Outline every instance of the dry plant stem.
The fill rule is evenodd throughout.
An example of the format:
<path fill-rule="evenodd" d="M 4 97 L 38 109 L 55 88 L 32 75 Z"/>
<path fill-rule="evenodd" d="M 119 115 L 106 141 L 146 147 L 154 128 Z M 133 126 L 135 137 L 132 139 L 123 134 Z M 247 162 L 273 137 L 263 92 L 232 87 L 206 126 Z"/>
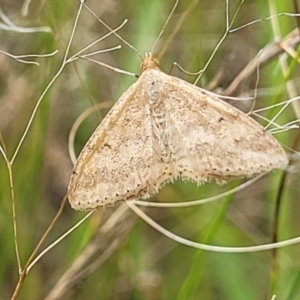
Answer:
<path fill-rule="evenodd" d="M 260 76 L 259 69 L 259 65 L 257 62 L 256 75 L 256 80 L 254 89 L 254 93 L 252 101 L 252 105 L 248 113 L 246 114 L 251 115 L 254 110 L 256 102 L 257 96 L 257 92 Z M 258 52 L 257 61 L 262 52 L 262 50 Z"/>
<path fill-rule="evenodd" d="M 225 32 L 216 46 L 213 51 L 211 55 L 205 65 L 203 69 L 198 71 L 198 75 L 199 74 L 194 83 L 196 85 L 200 79 L 202 75 L 208 67 L 214 57 L 216 53 L 219 49 L 222 44 L 230 32 L 232 26 L 244 2 L 244 0 L 241 1 L 233 17 L 231 22 L 229 24 L 229 1 L 227 0 L 226 1 L 225 15 L 226 21 L 226 27 Z"/>
<path fill-rule="evenodd" d="M 278 192 L 276 201 L 275 205 L 274 218 L 272 228 L 273 232 L 272 237 L 272 242 L 276 243 L 278 239 L 279 222 L 280 210 L 282 202 L 282 196 L 285 184 L 286 174 L 285 172 L 281 179 L 280 187 Z M 269 291 L 270 295 L 275 294 L 278 288 L 278 261 L 277 250 L 273 249 L 271 253 L 271 264 L 270 277 L 271 275 L 270 289 Z M 280 29 L 277 18 L 271 19 L 271 23 L 275 41 L 281 40 Z M 283 75 L 286 77 L 288 73 L 288 68 L 286 60 L 283 56 L 279 56 L 279 60 Z M 287 90 L 290 97 L 296 97 L 296 91 L 292 83 L 293 82 L 287 82 Z M 276 13 L 276 6 L 273 0 L 269 0 L 269 8 L 272 13 Z"/>
<path fill-rule="evenodd" d="M 84 56 L 82 56 L 82 58 L 95 63 L 107 68 L 114 71 L 115 72 L 128 75 L 133 77 L 137 77 L 138 79 L 138 75 L 134 74 L 135 73 L 130 72 L 114 67 L 111 66 L 105 63 L 103 63 L 99 61 L 93 59 L 87 58 Z"/>
<path fill-rule="evenodd" d="M 47 86 L 38 100 L 35 106 L 27 125 L 18 145 L 16 149 L 10 162 L 11 167 L 27 135 L 32 123 L 41 102 L 48 91 L 52 85 L 61 73 L 65 65 L 71 44 L 72 43 L 78 21 L 82 8 L 82 3 L 79 7 L 72 30 L 71 34 L 66 50 L 62 65 L 59 70 Z M 48 228 L 28 260 L 27 261 L 19 277 L 19 279 L 12 296 L 12 300 L 16 299 L 22 284 L 27 274 L 27 268 L 31 262 L 38 251 L 41 245 L 52 228 L 60 215 L 66 202 L 67 195 L 62 202 L 59 210 Z M 13 216 L 14 227 L 17 231 L 17 225 L 15 216 Z M 13 214 L 15 214 L 15 202 L 12 198 L 13 208 Z M 16 231 L 15 235 L 18 233 Z"/>
<path fill-rule="evenodd" d="M 177 20 L 176 25 L 169 36 L 168 37 L 166 43 L 164 43 L 164 46 L 157 57 L 159 61 L 163 56 L 166 51 L 169 47 L 169 44 L 173 41 L 176 34 L 179 30 L 189 14 L 194 10 L 199 0 L 193 0 L 189 5 L 185 11 L 180 17 L 178 21 Z"/>
<path fill-rule="evenodd" d="M 71 62 L 77 54 L 70 59 L 67 59 L 69 52 L 75 33 L 79 17 L 81 13 L 83 4 L 81 1 L 80 4 L 74 23 L 70 37 L 70 38 L 68 42 L 63 60 L 61 66 L 50 82 L 48 84 L 38 100 L 34 108 L 23 134 L 17 147 L 13 155 L 13 156 L 11 161 L 12 165 L 26 137 L 34 119 L 38 109 L 44 97 L 50 88 L 61 74 L 67 63 Z M 96 41 L 99 41 L 105 38 L 123 26 L 126 22 L 123 22 L 121 26 L 120 26 L 116 29 L 99 39 Z M 89 47 L 85 48 L 86 49 Z"/>
<path fill-rule="evenodd" d="M 66 232 L 61 236 L 58 238 L 51 244 L 38 255 L 27 268 L 27 274 L 33 266 L 48 252 L 57 245 L 64 239 L 69 235 L 77 228 L 95 212 L 94 210 L 85 215 L 85 216 L 72 227 Z"/>
<path fill-rule="evenodd" d="M 39 66 L 39 63 L 34 61 L 30 61 L 22 59 L 20 58 L 28 58 L 43 57 L 47 57 L 55 55 L 58 51 L 57 50 L 51 53 L 45 54 L 38 54 L 20 55 L 13 55 L 7 52 L 0 50 L 0 54 L 1 53 L 16 60 L 16 61 L 27 64 L 33 64 Z"/>
<path fill-rule="evenodd" d="M 3 12 L 1 8 L 0 9 L 0 29 L 3 30 L 11 31 L 20 33 L 24 33 L 43 32 L 48 32 L 48 33 L 52 31 L 50 27 L 43 27 L 45 26 L 39 27 L 20 27 L 14 24 Z"/>
<path fill-rule="evenodd" d="M 27 125 L 18 145 L 15 151 L 10 163 L 11 167 L 26 137 L 39 107 L 41 102 L 48 91 L 55 81 L 60 75 L 68 62 L 67 58 L 69 53 L 70 48 L 75 32 L 78 22 L 79 17 L 82 9 L 82 3 L 79 7 L 74 23 L 70 37 L 68 42 L 63 61 L 60 68 L 52 79 L 47 86 L 38 100 L 35 106 Z M 27 268 L 31 263 L 47 236 L 52 229 L 58 218 L 61 214 L 64 206 L 67 199 L 67 194 L 62 202 L 59 210 L 46 231 L 28 260 L 25 265 L 22 271 L 20 271 L 20 276 L 17 285 L 13 294 L 12 299 L 15 299 L 18 293 L 22 283 L 28 272 Z M 17 229 L 15 209 L 15 203 L 14 198 L 12 198 L 13 208 L 13 218 L 15 234 L 15 241 L 17 241 Z M 111 34 L 110 32 L 107 36 L 102 37 L 102 39 L 106 37 Z M 16 256 L 19 257 L 18 251 Z M 17 244 L 15 246 L 18 250 Z M 18 263 L 20 266 L 19 258 Z M 12 183 L 11 181 L 11 186 L 13 186 Z M 23 268 L 19 267 L 20 270 Z"/>
<path fill-rule="evenodd" d="M 137 53 L 141 59 L 142 61 L 143 59 L 143 55 L 134 47 L 128 42 L 124 39 L 113 29 L 108 25 L 101 19 L 85 4 L 83 4 L 88 11 L 102 24 L 105 28 L 109 30 L 109 32 L 113 34 L 121 41 L 125 44 L 131 49 Z M 126 20 L 125 20 L 126 22 L 128 21 Z"/>
<path fill-rule="evenodd" d="M 32 0 L 25 0 L 22 7 L 22 14 L 23 16 L 27 16 L 28 14 L 29 8 L 31 1 Z"/>
<path fill-rule="evenodd" d="M 116 46 L 102 50 L 98 50 L 93 52 L 90 52 L 90 53 L 79 56 L 79 54 L 77 54 L 77 57 L 73 59 L 75 60 L 79 58 L 79 57 L 81 58 L 85 58 L 96 55 L 100 53 L 110 52 L 118 49 L 121 49 L 121 45 L 117 45 L 119 46 Z M 72 59 L 67 60 L 70 62 L 71 60 Z"/>
<path fill-rule="evenodd" d="M 48 235 L 50 231 L 51 231 L 62 212 L 65 205 L 67 199 L 67 195 L 66 195 L 63 200 L 57 213 L 55 216 L 47 229 L 38 243 L 36 247 L 27 261 L 21 273 L 20 274 L 19 279 L 12 296 L 10 300 L 15 300 L 18 295 L 19 292 L 23 282 L 27 274 L 27 269 L 30 264 L 33 260 L 44 241 Z"/>
<path fill-rule="evenodd" d="M 278 262 L 277 249 L 272 249 L 271 254 L 270 280 L 269 295 L 277 294 L 278 286 Z M 281 198 L 282 194 L 285 175 L 284 174 L 281 180 L 281 184 L 278 192 L 275 204 L 275 208 L 273 221 L 272 228 L 272 242 L 277 242 L 278 238 L 279 223 L 279 219 L 281 203 Z M 276 43 L 280 38 L 280 32 L 276 20 L 272 19 L 271 22 L 272 27 L 275 41 Z M 275 11 L 275 6 L 273 1 L 269 0 L 269 6 L 271 13 Z M 286 65 L 283 61 L 283 57 L 279 57 L 279 61 L 283 70 L 286 70 Z"/>
<path fill-rule="evenodd" d="M 27 269 L 29 265 L 33 260 L 41 246 L 51 230 L 54 226 L 56 222 L 60 216 L 63 210 L 67 200 L 67 195 L 66 195 L 63 200 L 58 211 L 53 219 L 45 232 L 34 250 L 26 263 L 22 273 L 23 273 L 25 277 L 28 273 Z"/>
<path fill-rule="evenodd" d="M 180 236 L 176 235 L 172 232 L 169 231 L 157 223 L 131 202 L 127 202 L 127 205 L 140 217 L 152 227 L 167 237 L 173 240 L 178 243 L 194 248 L 212 252 L 227 253 L 249 253 L 254 252 L 271 250 L 275 248 L 280 248 L 300 243 L 300 237 L 293 238 L 291 239 L 278 242 L 261 245 L 241 247 L 228 247 L 209 245 L 192 241 L 184 238 Z"/>
<path fill-rule="evenodd" d="M 275 126 L 276 127 L 280 128 L 282 125 L 281 126 L 275 123 L 274 121 L 278 116 L 282 114 L 287 107 L 294 102 L 295 102 L 300 100 L 300 96 L 295 96 L 297 97 L 293 97 L 288 100 L 274 104 L 270 106 L 262 108 L 257 109 L 252 112 L 252 115 L 254 115 L 262 119 L 263 120 L 268 121 L 269 124 L 267 125 L 268 126 L 270 124 Z M 269 120 L 257 113 L 262 112 L 276 107 L 280 107 L 281 105 L 282 107 L 277 114 L 276 113 L 275 119 Z M 298 118 L 298 119 L 292 121 L 286 124 L 290 125 L 298 122 L 300 115 L 299 118 L 296 112 L 295 112 Z M 293 105 L 293 109 L 295 106 L 296 105 Z M 300 127 L 296 127 L 294 128 L 298 128 Z M 269 132 L 272 130 L 268 130 Z"/>
<path fill-rule="evenodd" d="M 14 237 L 14 243 L 16 256 L 17 260 L 18 268 L 19 275 L 20 275 L 22 270 L 20 258 L 18 240 L 17 224 L 16 215 L 16 207 L 15 198 L 14 187 L 12 169 L 12 165 L 10 162 L 6 161 L 7 163 L 7 167 L 9 174 L 10 189 L 11 193 L 12 207 L 13 225 Z"/>
<path fill-rule="evenodd" d="M 193 73 L 186 71 L 176 63 L 175 64 L 180 70 L 188 74 L 195 75 L 200 74 L 194 83 L 194 84 L 198 84 L 197 83 L 204 72 L 207 69 L 215 54 L 229 33 L 232 33 L 236 31 L 252 25 L 259 22 L 273 19 L 279 16 L 294 16 L 294 14 L 284 14 L 286 13 L 272 15 L 270 17 L 253 21 L 246 24 L 237 28 L 231 29 L 241 7 L 244 1 L 242 1 L 239 6 L 234 16 L 232 21 L 229 26 L 228 17 L 228 6 L 226 6 L 226 30 L 224 34 L 215 48 L 203 69 L 197 72 Z M 252 74 L 257 65 L 252 59 L 248 64 L 234 80 L 227 89 L 223 93 L 223 95 L 229 95 L 233 93 L 241 81 L 246 77 Z M 266 47 L 267 55 L 262 57 L 259 64 L 265 63 L 275 56 L 284 51 L 277 42 L 276 42 Z M 286 37 L 286 42 L 290 43 L 294 46 L 295 44 L 299 42 L 300 36 L 299 38 L 298 30 L 295 30 Z M 192 4 L 196 4 L 197 1 L 190 4 L 192 8 Z M 162 52 L 165 52 L 164 48 Z M 173 36 L 176 32 L 175 30 Z M 163 56 L 161 54 L 159 57 Z M 270 50 L 268 47 L 270 46 Z M 225 3 L 228 4 L 228 2 Z M 270 53 L 267 52 L 270 51 Z"/>
<path fill-rule="evenodd" d="M 289 104 L 294 102 L 295 101 L 289 102 L 290 101 L 286 102 L 287 103 L 283 104 L 281 108 L 271 120 L 270 119 L 268 123 L 265 127 L 266 131 L 271 125 L 272 124 L 276 124 L 275 122 L 276 120 L 281 114 L 289 105 Z"/>
<path fill-rule="evenodd" d="M 262 49 L 262 54 L 258 57 L 260 58 L 254 57 L 232 82 L 223 93 L 223 95 L 231 95 L 237 88 L 240 83 L 246 78 L 253 74 L 257 68 L 257 66 L 260 66 L 268 62 L 275 57 L 284 52 L 284 50 L 281 46 L 281 44 L 286 44 L 293 48 L 297 44 L 298 44 L 300 39 L 298 34 L 298 30 L 294 30 L 286 36 L 281 42 L 275 41 L 268 45 Z"/>
<path fill-rule="evenodd" d="M 299 14 L 299 7 L 297 1 L 298 0 L 293 0 L 293 5 L 296 13 Z M 300 37 L 300 19 L 298 18 L 296 18 L 297 25 L 298 29 L 298 33 Z"/>
<path fill-rule="evenodd" d="M 0 144 L 0 151 L 6 163 L 9 176 L 10 189 L 11 193 L 12 207 L 13 226 L 14 238 L 14 244 L 19 274 L 21 273 L 21 265 L 19 252 L 18 239 L 17 227 L 16 214 L 15 196 L 14 189 L 13 176 L 12 169 L 12 165 L 9 161 L 6 154 L 6 149 L 4 141 L 3 141 L 1 133 L 0 134 L 0 142 L 2 143 L 3 147 Z"/>
<path fill-rule="evenodd" d="M 23 282 L 27 274 L 27 269 L 30 264 L 39 250 L 49 233 L 51 231 L 62 212 L 66 202 L 67 198 L 67 196 L 65 196 L 56 215 L 55 216 L 47 229 L 40 240 L 30 256 L 25 265 L 21 273 L 20 274 L 18 282 L 16 286 L 13 294 L 11 298 L 11 300 L 13 300 L 17 297 Z"/>
<path fill-rule="evenodd" d="M 98 112 L 101 108 L 110 107 L 111 107 L 111 102 L 109 101 L 105 101 L 107 102 L 102 102 L 94 105 L 85 110 L 84 112 L 80 114 L 73 124 L 69 134 L 68 145 L 69 155 L 73 164 L 76 162 L 76 155 L 74 149 L 74 142 L 76 133 L 79 127 L 84 120 L 91 114 L 95 112 Z M 101 116 L 99 113 L 99 117 L 101 118 Z"/>
<path fill-rule="evenodd" d="M 280 180 L 280 184 L 276 199 L 275 206 L 272 228 L 272 243 L 276 243 L 278 241 L 279 219 L 280 213 L 280 209 L 282 202 L 282 198 L 284 189 L 286 182 L 286 177 L 287 173 L 285 172 L 284 172 Z M 271 250 L 271 269 L 270 271 L 271 279 L 270 294 L 276 293 L 277 288 L 278 266 L 277 249 L 275 248 Z"/>
<path fill-rule="evenodd" d="M 116 211 L 114 211 L 107 221 L 100 227 L 93 240 L 86 246 L 67 271 L 61 276 L 59 280 L 44 299 L 47 300 L 53 300 L 66 299 L 66 294 L 69 297 L 77 283 L 84 279 L 102 265 L 115 251 L 125 239 L 137 218 L 137 216 L 130 211 L 126 205 L 120 205 Z"/>
<path fill-rule="evenodd" d="M 100 41 L 101 41 L 106 38 L 112 34 L 114 33 L 112 32 L 108 32 L 107 34 L 91 43 L 87 46 L 68 59 L 67 62 L 70 62 L 78 58 L 84 52 L 93 46 Z M 125 19 L 122 24 L 118 27 L 114 29 L 114 31 L 118 31 L 119 30 L 126 24 L 128 20 L 126 19 Z M 121 46 L 117 46 L 107 50 L 101 50 L 101 52 L 107 52 L 115 49 L 116 48 L 121 48 Z M 91 55 L 90 53 L 89 55 Z"/>
<path fill-rule="evenodd" d="M 237 192 L 242 190 L 247 187 L 251 185 L 265 175 L 266 174 L 262 174 L 244 183 L 240 184 L 236 187 L 230 190 L 208 198 L 184 202 L 168 203 L 159 202 L 159 203 L 154 202 L 140 201 L 132 201 L 133 204 L 141 206 L 167 208 L 167 207 L 172 208 L 177 208 L 188 207 L 205 204 L 213 202 L 229 196 Z"/>
<path fill-rule="evenodd" d="M 89 12 L 98 19 L 101 24 L 105 27 L 112 33 L 121 41 L 125 44 L 131 49 L 135 51 L 140 57 L 142 60 L 144 59 L 142 54 L 134 47 L 128 42 L 119 35 L 119 34 L 103 21 L 99 18 L 97 16 L 88 6 L 84 4 L 84 5 Z M 151 53 L 153 53 L 155 47 L 160 38 L 163 33 L 165 28 L 169 22 L 177 6 L 178 6 L 179 0 L 176 0 L 170 13 L 163 27 L 154 43 L 152 47 Z"/>
<path fill-rule="evenodd" d="M 75 33 L 80 14 L 82 10 L 82 6 L 83 4 L 81 3 L 78 10 L 74 23 L 69 41 L 68 42 L 67 46 L 63 60 L 61 67 L 46 87 L 45 89 L 38 100 L 34 108 L 30 118 L 28 122 L 24 132 L 16 149 L 12 158 L 11 163 L 13 163 L 26 137 L 34 119 L 41 102 L 48 91 L 55 81 L 59 76 L 62 72 L 66 64 L 67 59 L 69 52 Z"/>
<path fill-rule="evenodd" d="M 297 64 L 300 64 L 300 58 L 299 58 L 297 53 L 294 48 L 292 48 L 288 45 L 282 42 L 281 45 L 282 49 L 288 54 L 295 60 L 299 63 Z"/>
<path fill-rule="evenodd" d="M 284 190 L 285 185 L 286 187 L 287 173 L 288 172 L 284 172 L 281 178 L 278 192 L 276 202 L 274 214 L 274 221 L 272 231 L 273 229 L 272 239 L 272 243 L 276 243 L 278 239 L 278 235 L 279 221 L 280 206 L 282 202 L 282 197 Z M 270 294 L 272 294 L 277 291 L 276 290 L 276 286 L 278 273 L 277 252 L 275 248 L 271 251 L 272 262 L 271 260 L 271 276 L 272 280 L 271 281 Z M 300 132 L 298 129 L 297 134 L 297 136 L 295 137 L 292 149 L 296 149 L 300 141 Z M 293 165 L 293 160 L 291 160 L 289 164 L 289 165 Z"/>
<path fill-rule="evenodd" d="M 300 15 L 295 13 L 277 13 L 273 15 L 271 15 L 268 17 L 263 18 L 254 20 L 247 23 L 231 30 L 230 29 L 230 33 L 232 33 L 236 31 L 252 25 L 262 22 L 266 21 L 271 20 L 274 18 L 277 18 L 282 16 L 291 17 L 299 17 Z"/>

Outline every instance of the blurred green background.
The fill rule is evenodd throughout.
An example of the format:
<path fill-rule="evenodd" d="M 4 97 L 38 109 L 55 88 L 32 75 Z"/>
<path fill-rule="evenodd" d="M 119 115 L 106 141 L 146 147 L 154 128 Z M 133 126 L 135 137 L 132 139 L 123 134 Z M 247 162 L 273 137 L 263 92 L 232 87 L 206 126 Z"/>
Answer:
<path fill-rule="evenodd" d="M 20 289 L 18 299 L 227 299 L 234 300 L 271 299 L 272 294 L 277 294 L 277 299 L 300 299 L 300 246 L 296 245 L 278 250 L 276 260 L 272 259 L 272 251 L 237 254 L 206 252 L 181 245 L 163 236 L 129 211 L 117 215 L 124 204 L 98 211 L 78 229 L 43 257 L 29 273 Z M 20 255 L 23 266 L 54 217 L 66 192 L 72 166 L 68 151 L 68 139 L 72 125 L 80 114 L 95 103 L 110 101 L 106 108 L 86 119 L 76 134 L 75 149 L 78 154 L 93 131 L 112 105 L 136 79 L 84 60 L 79 60 L 67 65 L 41 102 L 25 140 L 12 165 Z M 9 160 L 13 156 L 40 96 L 60 67 L 79 6 L 78 1 L 1 1 L 2 12 L 21 28 L 48 26 L 53 31 L 28 33 L 0 29 L 2 50 L 15 55 L 49 53 L 57 49 L 59 53 L 51 57 L 28 59 L 39 62 L 39 66 L 21 63 L 0 52 L 0 122 L 1 144 Z M 284 180 L 282 170 L 267 175 L 254 184 L 228 198 L 196 207 L 176 209 L 148 209 L 147 213 L 155 220 L 171 231 L 190 239 L 214 245 L 233 246 L 245 246 L 269 243 L 272 239 L 275 208 L 280 186 L 283 187 L 277 232 L 280 241 L 300 234 L 299 211 L 299 166 L 296 154 Z M 195 1 L 181 0 L 154 51 L 155 56 L 160 58 L 162 70 L 168 74 L 174 61 L 191 73 L 202 69 L 225 31 L 225 0 Z M 261 49 L 285 36 L 297 26 L 296 18 L 282 16 L 272 22 L 279 22 L 280 36 L 276 36 L 270 20 L 263 21 L 228 35 L 198 84 L 221 94 Z M 86 2 L 92 10 L 114 29 L 126 19 L 130 20 L 118 33 L 143 54 L 150 50 L 173 6 L 173 1 L 145 0 L 93 1 Z M 0 299 L 10 299 L 18 280 L 18 270 L 14 246 L 11 190 L 7 165 L 1 154 L 0 165 L 0 237 Z M 288 77 L 283 75 L 278 54 L 261 65 L 256 108 L 264 107 L 290 99 L 287 81 L 291 80 L 295 95 L 299 94 L 299 68 L 296 60 L 284 54 Z M 156 196 L 154 200 L 167 202 L 190 200 L 208 197 L 230 189 L 242 182 L 233 182 L 221 187 L 211 183 L 200 187 L 190 183 L 177 182 L 167 186 Z M 112 35 L 96 45 L 93 50 L 104 49 L 121 44 L 123 49 L 97 55 L 95 59 L 117 68 L 140 74 L 141 57 Z M 294 12 L 293 1 L 245 1 L 234 23 L 235 28 L 253 20 L 264 18 L 275 12 Z M 70 50 L 70 56 L 108 32 L 88 11 L 83 8 Z M 43 245 L 42 250 L 83 217 L 84 213 L 73 211 L 68 204 Z M 231 95 L 236 96 L 252 95 L 257 76 L 255 72 L 244 78 Z M 276 134 L 277 140 L 299 152 L 298 129 Z M 296 112 L 299 102 L 282 112 L 277 123 L 285 124 L 300 117 Z M 196 79 L 173 67 L 171 74 L 191 82 Z M 229 17 L 233 17 L 241 1 L 229 1 Z M 116 224 L 112 228 L 101 225 L 114 216 Z M 263 115 L 270 119 L 279 111 L 274 109 Z M 251 102 L 238 106 L 245 111 L 249 110 Z M 29 2 L 28 12 L 24 9 Z"/>

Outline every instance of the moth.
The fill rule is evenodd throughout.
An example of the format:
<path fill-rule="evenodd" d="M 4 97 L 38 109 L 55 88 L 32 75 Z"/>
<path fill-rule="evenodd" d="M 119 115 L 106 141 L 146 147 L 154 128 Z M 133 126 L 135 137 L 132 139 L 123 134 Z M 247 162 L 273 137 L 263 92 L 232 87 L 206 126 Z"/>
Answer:
<path fill-rule="evenodd" d="M 88 210 L 113 204 L 123 201 L 147 199 L 156 193 L 167 183 L 179 178 L 201 184 L 212 180 L 222 184 L 235 177 L 251 177 L 277 169 L 284 169 L 289 162 L 281 145 L 259 124 L 250 117 L 234 107 L 191 84 L 183 80 L 166 74 L 160 70 L 158 62 L 150 52 L 144 59 L 142 65 L 142 73 L 136 82 L 129 87 L 112 108 L 92 135 L 79 156 L 73 170 L 68 189 L 69 201 L 72 207 L 77 210 Z"/>

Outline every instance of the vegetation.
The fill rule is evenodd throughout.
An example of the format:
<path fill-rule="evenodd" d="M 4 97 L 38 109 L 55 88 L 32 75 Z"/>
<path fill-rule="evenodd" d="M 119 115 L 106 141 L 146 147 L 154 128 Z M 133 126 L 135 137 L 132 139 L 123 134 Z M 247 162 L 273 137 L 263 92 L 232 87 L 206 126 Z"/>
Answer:
<path fill-rule="evenodd" d="M 74 231 L 39 259 L 20 282 L 15 248 L 14 223 L 17 227 L 17 238 L 21 264 L 23 268 L 57 213 L 66 194 L 72 165 L 68 150 L 68 140 L 73 125 L 78 116 L 96 103 L 102 103 L 101 110 L 88 116 L 76 132 L 74 150 L 78 154 L 93 131 L 112 105 L 136 79 L 84 59 L 63 61 L 73 28 L 75 30 L 68 57 L 110 32 L 83 6 L 76 28 L 74 24 L 80 5 L 79 1 L 52 1 L 30 2 L 26 12 L 26 0 L 22 7 L 15 1 L 2 6 L 2 26 L 5 21 L 3 14 L 20 27 L 0 27 L 1 41 L 0 66 L 0 197 L 1 201 L 0 218 L 1 247 L 0 248 L 0 299 L 10 299 L 15 291 L 18 299 L 137 299 L 142 300 L 165 299 L 217 299 L 244 300 L 271 299 L 274 294 L 279 299 L 297 299 L 300 292 L 300 279 L 299 244 L 274 250 L 245 253 L 224 253 L 195 249 L 169 239 L 148 225 L 124 204 L 98 210 Z M 297 48 L 298 44 L 297 17 L 278 14 L 296 11 L 292 1 L 268 0 L 247 1 L 236 0 L 229 3 L 229 20 L 239 11 L 232 27 L 247 26 L 224 36 L 226 20 L 225 0 L 205 1 L 181 0 L 153 52 L 161 60 L 161 70 L 193 83 L 196 77 L 188 75 L 172 65 L 176 61 L 185 71 L 194 72 L 202 70 L 223 36 L 224 40 L 197 84 L 216 93 L 245 98 L 256 95 L 255 109 L 269 107 L 268 111 L 258 112 L 265 120 L 253 114 L 254 118 L 269 130 L 276 127 L 268 125 L 268 121 L 279 114 L 276 123 L 284 126 L 300 118 L 299 100 L 294 101 L 281 111 L 282 106 L 274 107 L 276 103 L 283 103 L 299 95 Z M 237 247 L 266 244 L 299 236 L 299 166 L 297 162 L 299 147 L 299 129 L 295 128 L 276 134 L 276 138 L 285 146 L 291 162 L 287 172 L 275 171 L 236 193 L 207 204 L 182 208 L 148 208 L 143 210 L 155 221 L 172 232 L 191 240 L 210 245 Z M 143 54 L 151 49 L 174 4 L 170 1 L 127 0 L 101 1 L 90 0 L 87 4 L 95 14 L 113 28 L 120 26 L 124 20 L 129 19 L 118 33 Z M 198 187 L 191 183 L 178 181 L 165 187 L 153 200 L 160 202 L 176 202 L 211 197 L 240 185 L 244 181 L 237 181 L 221 186 L 212 183 Z M 92 58 L 111 66 L 140 75 L 140 56 L 112 34 L 91 48 L 89 52 L 121 45 L 123 49 L 97 54 Z M 66 204 L 34 257 L 55 241 L 86 214 L 74 211 Z M 247 112 L 251 110 L 253 101 L 241 101 L 229 100 L 232 104 Z M 7 55 L 50 54 L 44 57 L 21 57 L 38 65 L 25 63 Z M 12 215 L 15 203 L 15 223 Z M 293 39 L 288 35 L 294 30 Z M 264 19 L 272 15 L 278 15 L 270 19 Z M 255 20 L 260 22 L 247 24 Z"/>

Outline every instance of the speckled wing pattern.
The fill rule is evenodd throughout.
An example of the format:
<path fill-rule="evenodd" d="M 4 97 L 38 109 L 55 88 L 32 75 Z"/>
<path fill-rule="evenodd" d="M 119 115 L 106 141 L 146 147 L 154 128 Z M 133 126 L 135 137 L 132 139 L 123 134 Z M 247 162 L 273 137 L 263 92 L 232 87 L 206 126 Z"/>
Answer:
<path fill-rule="evenodd" d="M 149 56 L 144 62 L 142 75 L 121 97 L 93 134 L 81 153 L 75 165 L 69 186 L 69 200 L 73 209 L 87 210 L 129 200 L 139 200 L 151 197 L 165 184 L 177 178 L 194 181 L 199 184 L 213 180 L 221 184 L 232 178 L 243 176 L 249 177 L 287 166 L 287 158 L 281 146 L 264 128 L 242 112 L 223 101 L 206 94 L 198 88 L 178 78 L 170 76 L 159 70 L 156 62 Z"/>
<path fill-rule="evenodd" d="M 163 100 L 163 109 L 170 129 L 167 148 L 172 149 L 175 174 L 185 179 L 200 182 L 204 182 L 212 180 L 222 183 L 231 178 L 243 176 L 249 177 L 268 172 L 277 168 L 286 168 L 288 161 L 282 148 L 274 137 L 269 134 L 263 127 L 247 115 L 223 101 L 204 93 L 198 88 L 180 79 L 163 74 L 159 77 L 166 85 L 160 89 L 169 92 L 160 96 Z"/>

